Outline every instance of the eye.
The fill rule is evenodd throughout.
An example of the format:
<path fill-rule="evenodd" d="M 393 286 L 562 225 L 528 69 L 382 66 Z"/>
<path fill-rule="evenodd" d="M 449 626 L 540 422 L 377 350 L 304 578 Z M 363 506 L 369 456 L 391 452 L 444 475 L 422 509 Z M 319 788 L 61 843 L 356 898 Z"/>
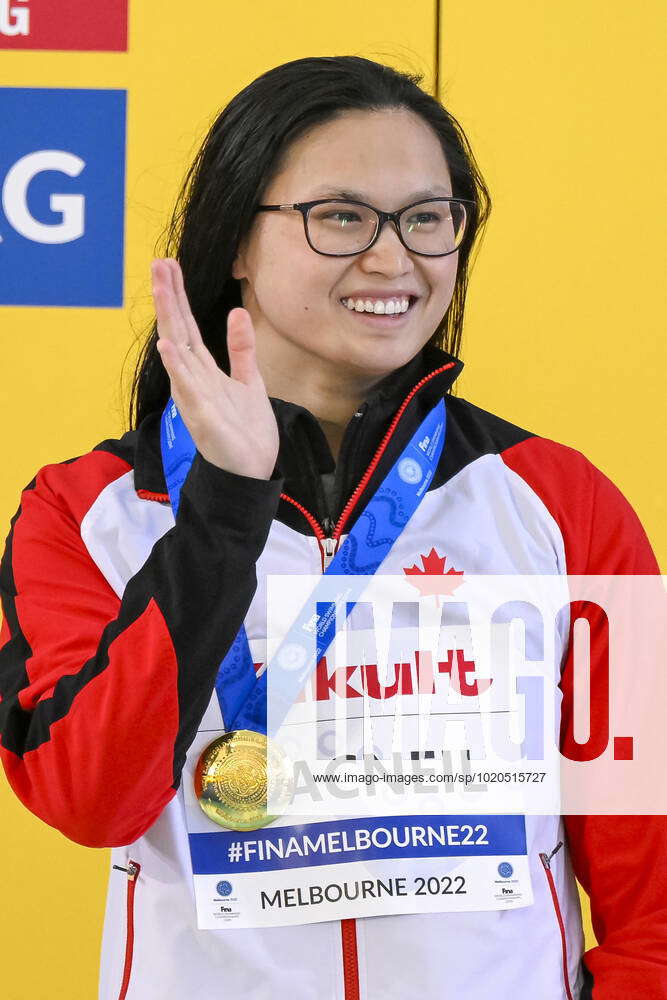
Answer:
<path fill-rule="evenodd" d="M 334 219 L 339 221 L 342 227 L 354 221 L 360 221 L 360 217 L 357 212 L 338 210 L 337 211 L 326 213 L 321 218 L 329 220 L 330 219 Z"/>
<path fill-rule="evenodd" d="M 411 226 L 415 224 L 419 225 L 434 221 L 441 221 L 441 216 L 433 212 L 422 212 L 411 216 L 408 220 L 408 225 Z"/>

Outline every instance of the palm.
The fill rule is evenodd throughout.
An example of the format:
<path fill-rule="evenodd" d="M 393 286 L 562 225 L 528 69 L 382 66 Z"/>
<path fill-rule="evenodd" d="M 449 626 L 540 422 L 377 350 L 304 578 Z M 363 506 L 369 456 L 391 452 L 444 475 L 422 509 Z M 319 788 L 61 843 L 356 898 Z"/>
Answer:
<path fill-rule="evenodd" d="M 198 450 L 210 462 L 228 471 L 256 478 L 270 479 L 277 458 L 279 439 L 277 426 L 263 379 L 257 366 L 254 329 L 249 312 L 241 307 L 230 310 L 227 322 L 227 344 L 230 363 L 230 375 L 222 371 L 205 345 L 191 311 L 185 291 L 181 269 L 176 259 L 154 259 L 152 266 L 152 282 L 159 340 L 157 347 L 170 379 L 172 396 Z"/>

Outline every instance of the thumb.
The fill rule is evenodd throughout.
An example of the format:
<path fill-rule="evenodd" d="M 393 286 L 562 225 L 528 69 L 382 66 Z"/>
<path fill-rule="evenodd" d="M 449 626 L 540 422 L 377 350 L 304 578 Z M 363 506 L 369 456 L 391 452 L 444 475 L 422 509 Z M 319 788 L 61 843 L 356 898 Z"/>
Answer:
<path fill-rule="evenodd" d="M 227 344 L 230 367 L 230 377 L 245 384 L 250 384 L 254 382 L 259 374 L 256 358 L 254 327 L 249 313 L 246 309 L 239 307 L 230 310 L 227 320 Z"/>

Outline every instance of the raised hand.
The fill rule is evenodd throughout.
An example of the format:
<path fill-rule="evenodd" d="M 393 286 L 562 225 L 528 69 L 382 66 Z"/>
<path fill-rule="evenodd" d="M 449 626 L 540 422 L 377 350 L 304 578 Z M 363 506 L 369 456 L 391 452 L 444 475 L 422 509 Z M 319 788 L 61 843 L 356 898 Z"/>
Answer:
<path fill-rule="evenodd" d="M 204 458 L 218 467 L 240 475 L 269 480 L 273 471 L 278 453 L 279 437 L 277 425 L 264 382 L 257 365 L 255 347 L 255 332 L 249 312 L 241 306 L 230 310 L 227 321 L 227 344 L 230 363 L 230 376 L 222 371 L 205 345 L 191 311 L 185 290 L 180 266 L 174 258 L 156 258 L 151 263 L 153 297 L 157 316 L 158 341 L 157 348 L 170 379 L 172 396 L 197 448 Z"/>

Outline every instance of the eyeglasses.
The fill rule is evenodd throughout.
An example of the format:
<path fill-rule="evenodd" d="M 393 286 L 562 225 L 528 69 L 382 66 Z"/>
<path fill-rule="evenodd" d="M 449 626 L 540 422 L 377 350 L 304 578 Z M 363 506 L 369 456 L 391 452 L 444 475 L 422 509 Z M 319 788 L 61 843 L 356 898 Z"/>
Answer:
<path fill-rule="evenodd" d="M 420 255 L 440 257 L 453 253 L 461 245 L 468 217 L 466 206 L 476 204 L 470 199 L 440 197 L 431 200 L 415 202 L 393 213 L 383 212 L 364 202 L 323 199 L 298 203 L 260 206 L 254 211 L 301 211 L 308 245 L 317 253 L 329 256 L 351 256 L 367 250 L 376 242 L 385 223 L 391 220 L 403 245 L 410 251 Z"/>

